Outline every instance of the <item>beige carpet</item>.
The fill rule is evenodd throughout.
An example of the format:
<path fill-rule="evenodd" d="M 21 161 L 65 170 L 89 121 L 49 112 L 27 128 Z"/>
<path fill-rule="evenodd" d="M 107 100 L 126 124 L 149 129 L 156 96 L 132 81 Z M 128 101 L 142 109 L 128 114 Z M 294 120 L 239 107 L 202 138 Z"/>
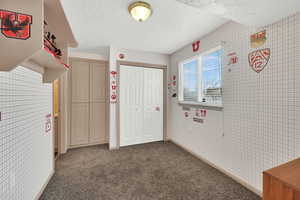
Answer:
<path fill-rule="evenodd" d="M 181 149 L 173 143 L 159 143 L 154 143 L 122 148 L 117 151 L 108 151 L 106 145 L 83 148 L 70 150 L 68 153 L 59 158 L 55 175 L 50 182 L 41 198 L 43 200 L 261 200 L 258 196 L 248 190 L 230 178 L 218 171 Z"/>

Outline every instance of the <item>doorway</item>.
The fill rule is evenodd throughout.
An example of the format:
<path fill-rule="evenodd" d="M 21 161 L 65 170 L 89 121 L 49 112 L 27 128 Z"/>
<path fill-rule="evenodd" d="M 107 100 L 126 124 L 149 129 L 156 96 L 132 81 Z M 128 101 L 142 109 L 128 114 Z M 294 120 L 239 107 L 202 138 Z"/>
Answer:
<path fill-rule="evenodd" d="M 53 127 L 54 137 L 54 158 L 57 159 L 59 155 L 59 140 L 60 120 L 60 82 L 58 79 L 53 82 L 53 115 L 54 123 Z"/>
<path fill-rule="evenodd" d="M 162 141 L 164 140 L 164 116 L 165 112 L 164 97 L 164 69 L 151 66 L 140 65 L 120 64 L 119 67 L 119 109 L 119 146 L 122 147 L 131 145 Z"/>

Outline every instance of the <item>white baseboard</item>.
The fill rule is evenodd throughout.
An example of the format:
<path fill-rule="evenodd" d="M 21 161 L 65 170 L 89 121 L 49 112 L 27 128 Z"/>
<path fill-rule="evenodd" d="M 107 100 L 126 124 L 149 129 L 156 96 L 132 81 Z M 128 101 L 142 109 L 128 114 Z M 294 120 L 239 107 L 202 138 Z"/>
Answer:
<path fill-rule="evenodd" d="M 248 189 L 261 197 L 262 197 L 262 192 L 258 190 L 243 180 L 229 172 L 211 162 L 195 153 L 191 150 L 185 147 L 184 147 L 178 143 L 171 139 L 170 142 L 174 143 L 176 145 L 184 150 L 189 153 L 206 163 L 212 167 L 216 169 L 230 177 L 234 180 L 242 185 Z"/>
<path fill-rule="evenodd" d="M 37 195 L 34 200 L 39 200 L 48 184 L 53 176 L 55 172 L 54 170 L 53 170 L 48 177 L 46 181 L 42 187 L 40 191 Z"/>
<path fill-rule="evenodd" d="M 70 145 L 68 146 L 68 150 L 71 149 L 81 148 L 84 147 L 88 147 L 100 145 L 109 144 L 105 141 L 101 142 L 93 143 L 90 144 L 78 145 Z"/>

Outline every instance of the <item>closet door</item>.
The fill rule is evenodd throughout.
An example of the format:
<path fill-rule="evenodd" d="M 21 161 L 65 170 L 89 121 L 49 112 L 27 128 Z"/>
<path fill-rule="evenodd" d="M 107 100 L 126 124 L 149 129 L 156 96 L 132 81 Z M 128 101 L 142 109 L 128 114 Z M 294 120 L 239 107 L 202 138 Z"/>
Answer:
<path fill-rule="evenodd" d="M 163 69 L 148 68 L 144 68 L 144 131 L 143 140 L 146 142 L 158 141 L 163 140 L 163 110 L 164 112 L 163 105 Z"/>
<path fill-rule="evenodd" d="M 144 110 L 144 80 L 143 76 L 144 76 L 143 68 L 139 67 L 121 66 L 120 69 L 120 114 L 120 146 L 125 146 L 129 145 L 138 144 L 142 142 L 143 138 L 143 128 L 144 118 L 143 114 Z"/>
<path fill-rule="evenodd" d="M 72 61 L 71 76 L 72 93 L 71 120 L 71 128 L 70 145 L 84 145 L 89 143 L 89 85 L 89 63 L 81 61 Z"/>
<path fill-rule="evenodd" d="M 146 143 L 163 140 L 163 70 L 160 69 L 124 66 L 120 66 L 120 71 L 120 141 L 120 146 L 125 146 L 129 145 Z"/>
<path fill-rule="evenodd" d="M 87 103 L 89 102 L 89 63 L 87 62 L 73 61 L 72 64 L 71 72 L 72 74 L 71 78 L 72 80 L 72 103 L 84 102 Z"/>
<path fill-rule="evenodd" d="M 72 104 L 72 110 L 71 125 L 72 123 L 71 130 L 71 145 L 84 145 L 89 143 L 89 135 L 88 137 L 89 129 L 89 104 L 87 103 L 76 103 Z"/>
<path fill-rule="evenodd" d="M 90 144 L 94 144 L 105 143 L 107 142 L 106 127 L 106 64 L 104 63 L 90 63 L 90 135 L 89 140 Z"/>
<path fill-rule="evenodd" d="M 93 102 L 105 102 L 106 98 L 106 64 L 104 63 L 90 63 L 90 101 Z"/>
<path fill-rule="evenodd" d="M 106 113 L 106 107 L 105 103 L 91 103 L 90 106 L 90 132 L 89 143 L 92 144 L 102 144 L 107 143 L 106 126 L 106 116 L 105 111 Z"/>

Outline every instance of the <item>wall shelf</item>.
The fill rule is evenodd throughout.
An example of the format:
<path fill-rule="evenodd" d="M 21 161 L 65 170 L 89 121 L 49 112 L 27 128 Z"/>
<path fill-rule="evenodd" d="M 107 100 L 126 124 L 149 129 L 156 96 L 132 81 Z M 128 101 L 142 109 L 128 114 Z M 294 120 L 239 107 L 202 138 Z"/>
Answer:
<path fill-rule="evenodd" d="M 47 50 L 43 49 L 39 51 L 31 58 L 27 60 L 29 61 L 27 62 L 33 63 L 40 66 L 43 66 L 44 69 L 43 80 L 46 83 L 52 82 L 58 77 L 66 71 L 69 69 L 50 53 Z"/>
<path fill-rule="evenodd" d="M 77 44 L 68 21 L 66 17 L 62 6 L 60 0 L 28 0 L 24 1 L 14 0 L 2 0 L 1 5 L 1 9 L 24 14 L 32 16 L 31 33 L 31 37 L 25 40 L 15 39 L 5 37 L 4 35 L 0 33 L 0 46 L 8 50 L 0 53 L 0 71 L 9 71 L 20 65 L 31 69 L 43 74 L 43 80 L 45 83 L 49 83 L 60 77 L 65 72 L 69 69 L 65 66 L 69 64 L 68 51 L 68 47 L 77 47 Z M 60 49 L 63 55 L 58 58 L 44 48 L 44 32 L 49 31 L 56 36 L 56 47 Z M 44 21 L 48 22 L 45 31 Z"/>

